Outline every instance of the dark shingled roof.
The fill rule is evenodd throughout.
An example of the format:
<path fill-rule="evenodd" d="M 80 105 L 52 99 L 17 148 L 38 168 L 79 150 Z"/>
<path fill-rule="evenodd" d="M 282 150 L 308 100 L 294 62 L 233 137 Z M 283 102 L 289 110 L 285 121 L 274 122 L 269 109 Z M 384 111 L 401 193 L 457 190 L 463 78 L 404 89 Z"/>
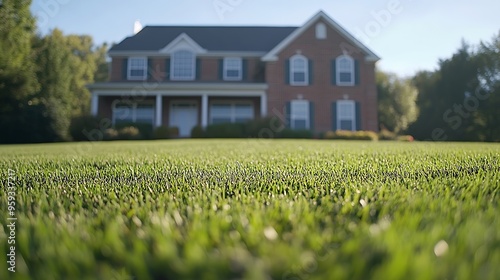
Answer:
<path fill-rule="evenodd" d="M 140 32 L 134 36 L 127 38 L 120 43 L 112 47 L 110 51 L 157 51 L 163 48 L 184 32 L 195 41 L 203 48 L 209 51 L 238 51 L 267 52 L 271 50 L 299 27 L 220 27 L 168 26 L 147 26 Z"/>

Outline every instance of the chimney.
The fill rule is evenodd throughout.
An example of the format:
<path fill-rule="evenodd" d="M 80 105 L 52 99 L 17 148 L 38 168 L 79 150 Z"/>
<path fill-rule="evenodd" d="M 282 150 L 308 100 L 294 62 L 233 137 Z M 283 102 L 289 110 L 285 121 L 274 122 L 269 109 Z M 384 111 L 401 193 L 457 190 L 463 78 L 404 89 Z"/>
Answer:
<path fill-rule="evenodd" d="M 141 31 L 143 27 L 139 20 L 136 20 L 134 24 L 134 35 L 135 35 Z"/>

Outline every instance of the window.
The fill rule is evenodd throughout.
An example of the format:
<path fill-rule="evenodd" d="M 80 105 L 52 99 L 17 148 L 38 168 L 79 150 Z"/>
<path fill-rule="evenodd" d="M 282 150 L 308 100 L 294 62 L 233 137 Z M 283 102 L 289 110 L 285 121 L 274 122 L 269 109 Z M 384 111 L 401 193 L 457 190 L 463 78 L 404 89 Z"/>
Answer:
<path fill-rule="evenodd" d="M 171 80 L 194 80 L 195 78 L 196 59 L 194 53 L 186 50 L 181 50 L 176 52 L 172 55 L 171 72 Z"/>
<path fill-rule="evenodd" d="M 318 23 L 316 26 L 316 38 L 320 40 L 326 39 L 327 37 L 327 30 L 326 25 L 322 23 Z"/>
<path fill-rule="evenodd" d="M 343 130 L 354 131 L 356 127 L 355 120 L 355 102 L 350 100 L 343 100 L 337 102 L 337 127 L 339 130 Z"/>
<path fill-rule="evenodd" d="M 290 106 L 291 111 L 290 114 L 290 126 L 292 129 L 299 130 L 306 130 L 310 128 L 310 121 L 309 119 L 310 115 L 309 108 L 310 110 L 309 102 L 305 100 L 292 100 Z"/>
<path fill-rule="evenodd" d="M 139 123 L 150 124 L 154 125 L 155 112 L 154 109 L 153 104 L 140 104 L 132 102 L 117 103 L 113 105 L 112 120 L 114 125 L 122 123 Z"/>
<path fill-rule="evenodd" d="M 354 62 L 352 58 L 346 55 L 342 55 L 344 56 L 341 56 L 336 59 L 337 79 L 337 84 L 343 86 L 350 86 L 354 85 Z"/>
<path fill-rule="evenodd" d="M 145 80 L 147 77 L 147 58 L 143 57 L 132 57 L 128 59 L 128 64 L 127 79 L 130 80 Z"/>
<path fill-rule="evenodd" d="M 223 75 L 224 80 L 238 81 L 242 79 L 242 59 L 240 58 L 225 58 L 224 61 L 224 77 Z"/>
<path fill-rule="evenodd" d="M 309 80 L 308 75 L 309 75 L 308 70 L 309 67 L 307 58 L 301 55 L 294 55 L 290 60 L 290 84 L 293 85 L 307 85 L 309 84 Z"/>
<path fill-rule="evenodd" d="M 231 123 L 243 123 L 253 119 L 254 117 L 254 109 L 252 104 L 246 103 L 212 103 L 210 110 L 210 124 Z"/>

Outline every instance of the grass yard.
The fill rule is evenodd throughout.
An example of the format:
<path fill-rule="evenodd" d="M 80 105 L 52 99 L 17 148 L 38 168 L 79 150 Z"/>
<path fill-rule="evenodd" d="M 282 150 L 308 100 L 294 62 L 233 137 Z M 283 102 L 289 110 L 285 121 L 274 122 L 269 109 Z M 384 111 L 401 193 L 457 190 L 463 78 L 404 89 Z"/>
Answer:
<path fill-rule="evenodd" d="M 500 279 L 500 144 L 359 142 L 296 140 L 264 141 L 252 140 L 180 140 L 176 141 L 82 143 L 16 146 L 0 146 L 0 165 L 3 189 L 0 193 L 0 249 L 0 279 L 319 279 Z M 10 180 L 16 187 L 15 231 L 16 273 L 8 272 L 9 244 L 8 179 L 11 170 Z"/>

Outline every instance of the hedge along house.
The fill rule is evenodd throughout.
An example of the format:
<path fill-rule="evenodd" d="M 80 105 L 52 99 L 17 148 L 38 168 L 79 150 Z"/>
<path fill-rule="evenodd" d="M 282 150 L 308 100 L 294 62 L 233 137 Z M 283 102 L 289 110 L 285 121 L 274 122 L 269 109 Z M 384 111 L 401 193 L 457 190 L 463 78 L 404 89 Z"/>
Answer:
<path fill-rule="evenodd" d="M 378 130 L 377 109 L 377 95 L 375 81 L 375 64 L 380 58 L 357 40 L 322 11 L 300 27 L 265 27 L 149 26 L 111 48 L 108 55 L 112 58 L 109 82 L 90 85 L 92 96 L 91 108 L 92 114 L 111 119 L 114 124 L 126 122 L 150 124 L 154 126 L 174 126 L 179 128 L 181 137 L 189 137 L 192 128 L 199 125 L 205 127 L 211 124 L 243 122 L 261 117 L 276 116 L 290 129 L 303 129 L 321 132 L 332 130 Z"/>

